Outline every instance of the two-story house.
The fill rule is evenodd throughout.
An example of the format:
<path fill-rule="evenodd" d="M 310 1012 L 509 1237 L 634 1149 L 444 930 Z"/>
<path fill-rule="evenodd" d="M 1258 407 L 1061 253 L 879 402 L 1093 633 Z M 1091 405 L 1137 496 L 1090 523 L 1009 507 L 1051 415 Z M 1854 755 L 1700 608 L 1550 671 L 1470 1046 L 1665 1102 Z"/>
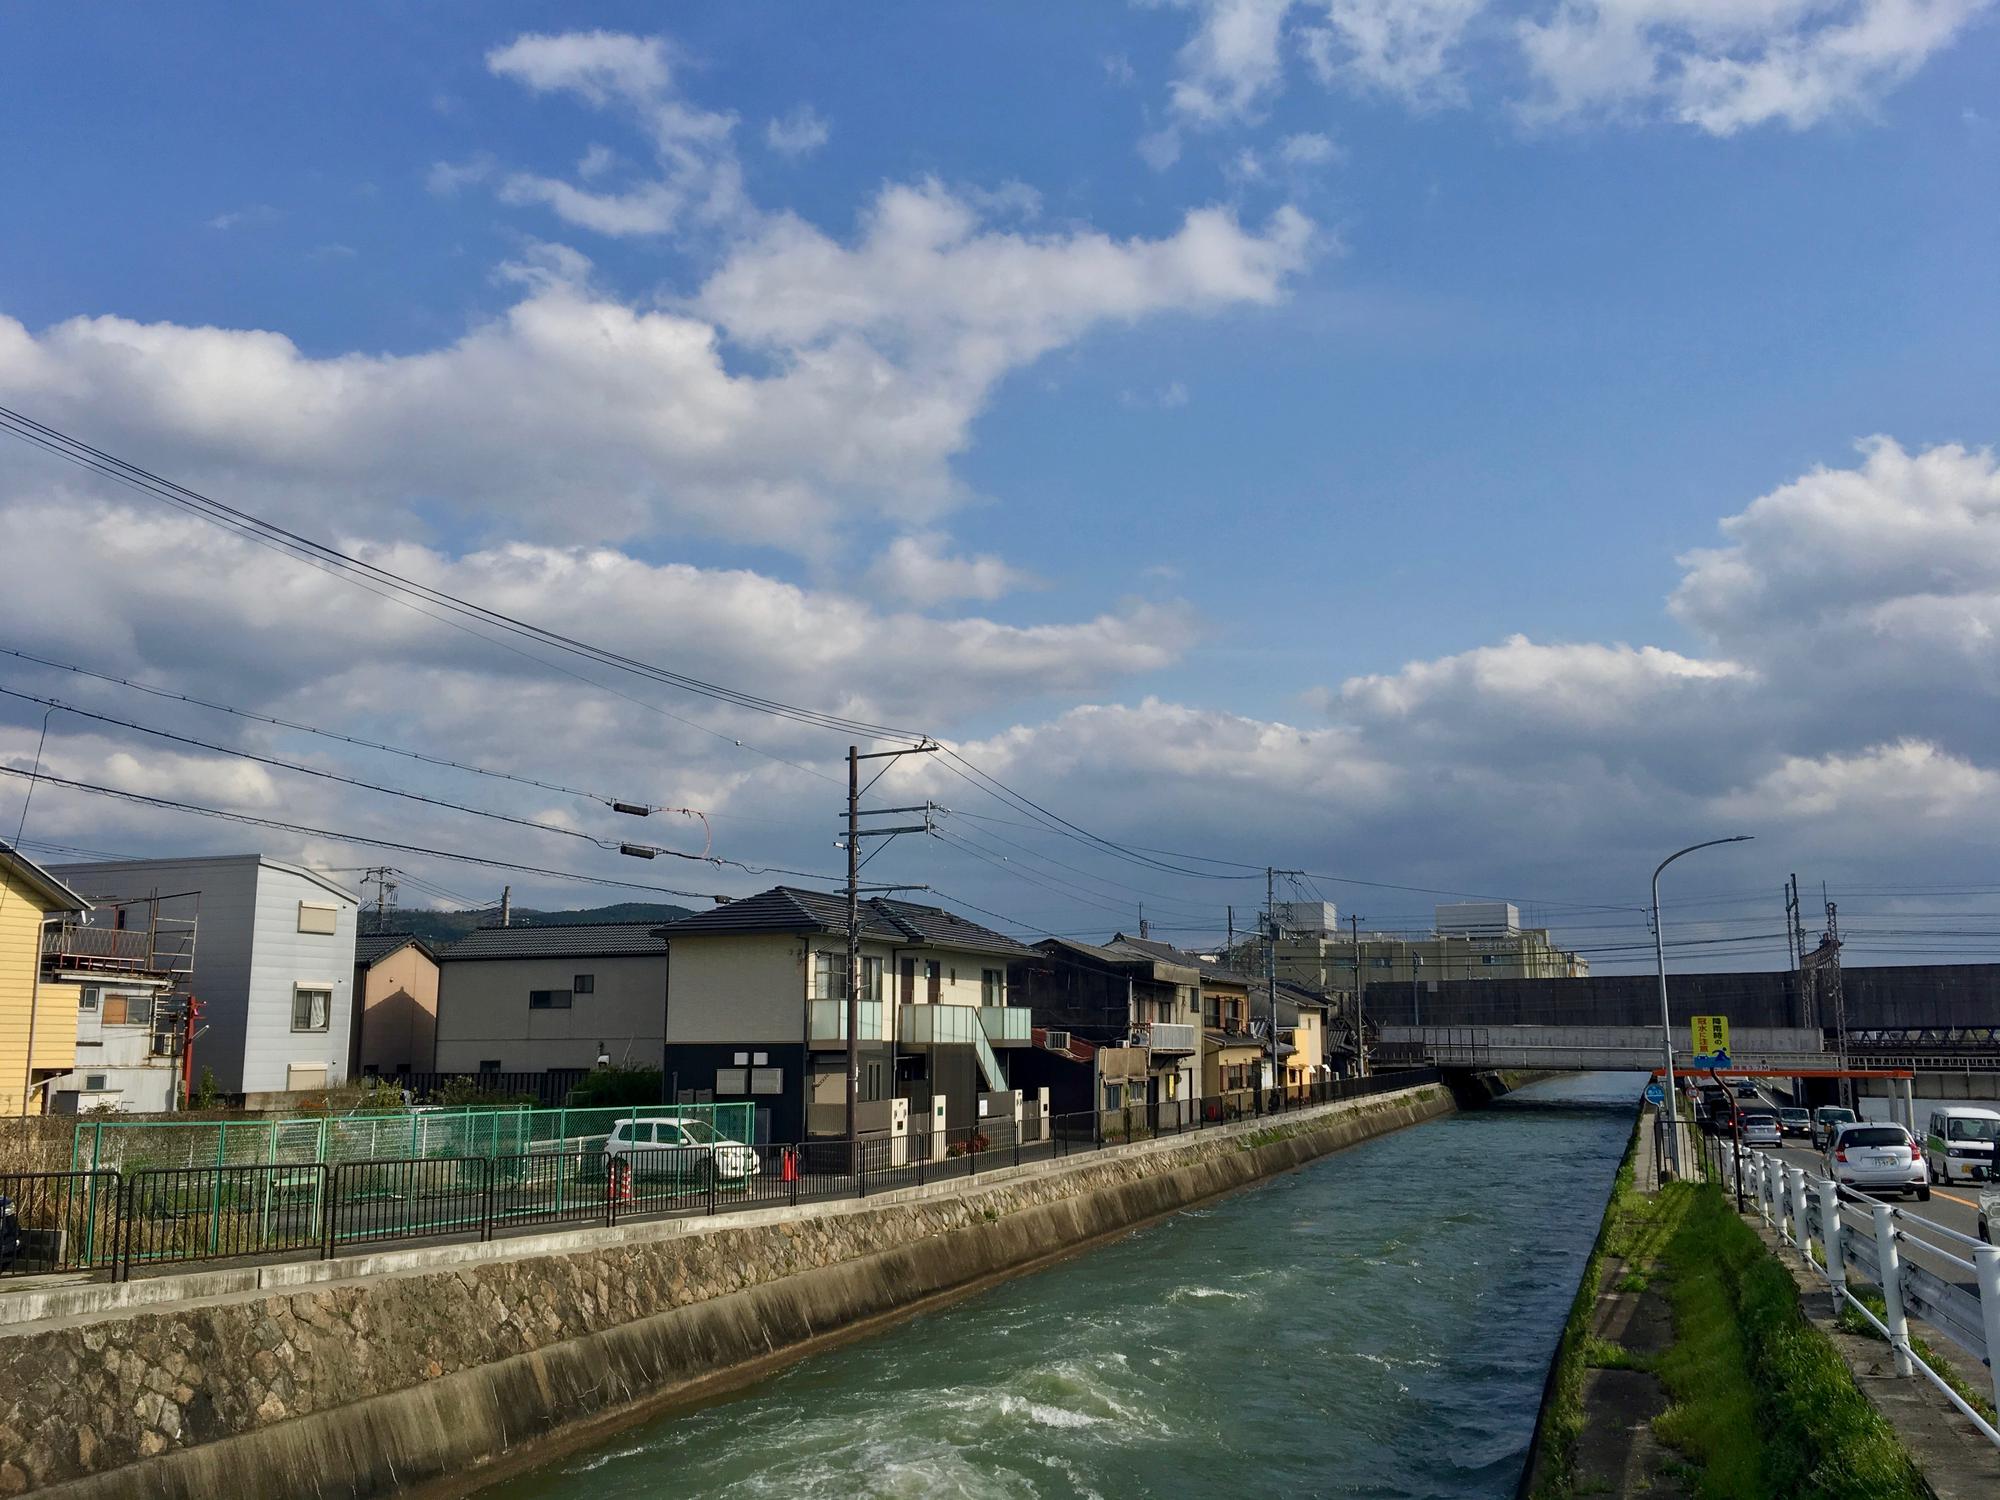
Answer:
<path fill-rule="evenodd" d="M 88 909 L 89 901 L 51 873 L 6 845 L 0 845 L 0 1114 L 15 1115 L 44 1112 L 48 1085 L 71 1070 L 76 1056 L 78 987 L 45 982 L 42 960 L 45 925 L 66 914 L 77 915 Z"/>
<path fill-rule="evenodd" d="M 357 938 L 349 1059 L 350 1076 L 395 1076 L 435 1071 L 440 973 L 436 946 L 411 933 L 365 933 Z"/>
<path fill-rule="evenodd" d="M 1200 971 L 1187 955 L 1167 956 L 1120 943 L 1097 945 L 1053 937 L 1038 944 L 1012 967 L 1013 982 L 1044 1038 L 1043 1048 L 1021 1060 L 1024 1081 L 1031 1070 L 1034 1084 L 1050 1087 L 1052 1112 L 1143 1110 L 1169 1128 L 1178 1114 L 1190 1120 L 1200 1093 Z M 1089 1044 L 1089 1068 L 1077 1067 L 1069 1042 L 1072 1038 Z"/>
<path fill-rule="evenodd" d="M 847 905 L 841 895 L 781 886 L 666 925 L 670 969 L 664 1061 L 676 1099 L 750 1102 L 757 1108 L 759 1134 L 776 1141 L 845 1136 L 848 1056 Z M 927 1126 L 940 1099 L 951 1131 L 1012 1108 L 1005 1056 L 1029 1043 L 1028 1012 L 1010 1003 L 1009 964 L 1026 950 L 1013 940 L 940 908 L 875 897 L 860 903 L 860 1003 L 854 1043 L 859 1062 L 857 1132 L 866 1136 L 887 1129 L 894 1098 L 909 1100 L 912 1130 Z"/>
<path fill-rule="evenodd" d="M 197 1075 L 208 1070 L 222 1093 L 242 1095 L 249 1104 L 281 1103 L 285 1094 L 323 1089 L 345 1079 L 348 1061 L 357 909 L 357 897 L 324 873 L 254 854 L 105 862 L 52 867 L 51 874 L 96 903 L 115 906 L 155 901 L 161 921 L 199 921 L 200 937 L 187 987 L 201 1005 L 201 1027 L 194 1064 Z"/>
<path fill-rule="evenodd" d="M 150 1113 L 174 1109 L 187 1083 L 184 1054 L 189 1032 L 185 1010 L 198 932 L 194 915 L 163 916 L 158 897 L 102 902 L 83 912 L 67 912 L 46 922 L 41 961 L 45 991 L 67 990 L 75 996 L 75 1069 L 48 1082 L 46 1108 L 59 1114 L 103 1110 Z"/>

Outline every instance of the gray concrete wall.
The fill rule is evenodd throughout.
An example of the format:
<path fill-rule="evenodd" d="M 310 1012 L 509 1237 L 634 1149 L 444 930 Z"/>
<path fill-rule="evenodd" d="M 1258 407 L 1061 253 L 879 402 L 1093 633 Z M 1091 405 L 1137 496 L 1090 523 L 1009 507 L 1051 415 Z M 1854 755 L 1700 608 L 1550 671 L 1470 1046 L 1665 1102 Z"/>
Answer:
<path fill-rule="evenodd" d="M 537 1071 L 549 1068 L 588 1068 L 595 1065 L 601 1043 L 616 1065 L 652 1068 L 660 1064 L 667 1000 L 668 958 L 661 953 L 646 955 L 444 960 L 440 964 L 435 1068 L 444 1072 L 473 1071 L 481 1061 L 498 1060 L 500 1071 Z M 529 1009 L 531 990 L 572 990 L 569 1008 Z M 573 993 L 574 980 L 580 974 L 591 974 L 594 986 L 590 993 Z"/>
<path fill-rule="evenodd" d="M 216 1496 L 366 1496 L 533 1457 L 532 1441 L 576 1422 L 636 1420 L 713 1382 L 734 1380 L 875 1320 L 1029 1266 L 1355 1142 L 1452 1111 L 1445 1089 L 1431 1086 L 1262 1121 L 913 1189 L 864 1202 L 735 1215 L 715 1223 L 665 1222 L 351 1259 L 10 1295 L 0 1306 L 0 1493 L 43 1493 L 66 1500 L 209 1500 Z"/>

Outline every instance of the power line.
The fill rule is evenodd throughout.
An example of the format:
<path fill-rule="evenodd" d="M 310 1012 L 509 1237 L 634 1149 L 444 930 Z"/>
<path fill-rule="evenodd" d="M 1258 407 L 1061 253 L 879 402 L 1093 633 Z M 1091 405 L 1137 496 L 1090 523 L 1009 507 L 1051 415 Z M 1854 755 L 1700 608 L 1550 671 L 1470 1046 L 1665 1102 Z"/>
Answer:
<path fill-rule="evenodd" d="M 696 899 L 728 900 L 723 896 L 553 869 L 287 822 L 43 774 L 38 779 L 43 784 L 147 806 L 211 817 L 246 825 L 441 859 L 452 862 L 537 875 L 565 881 L 647 891 Z M 31 773 L 0 765 L 0 774 L 26 780 Z"/>

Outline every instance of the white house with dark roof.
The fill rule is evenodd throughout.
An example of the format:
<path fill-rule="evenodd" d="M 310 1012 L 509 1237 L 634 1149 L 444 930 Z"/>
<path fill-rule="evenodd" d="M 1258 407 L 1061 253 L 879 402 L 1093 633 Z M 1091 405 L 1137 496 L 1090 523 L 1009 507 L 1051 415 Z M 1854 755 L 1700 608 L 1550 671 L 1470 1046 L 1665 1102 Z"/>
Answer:
<path fill-rule="evenodd" d="M 670 1086 L 682 1100 L 749 1100 L 759 1109 L 759 1132 L 778 1142 L 844 1134 L 847 1054 L 846 903 L 841 895 L 779 886 L 666 925 L 670 970 L 664 1055 Z M 909 1099 L 913 1125 L 928 1122 L 936 1099 L 945 1101 L 948 1129 L 963 1129 L 1012 1101 L 1005 1057 L 1030 1043 L 1028 1012 L 1009 1003 L 1007 965 L 1027 951 L 1014 940 L 940 908 L 876 897 L 861 903 L 861 1006 L 856 1034 L 861 1065 L 859 1128 L 865 1133 L 886 1127 L 891 1099 Z"/>
<path fill-rule="evenodd" d="M 442 1073 L 515 1073 L 590 1069 L 602 1056 L 619 1066 L 654 1067 L 660 1062 L 667 994 L 667 950 L 658 921 L 631 923 L 530 925 L 478 929 L 438 952 L 438 989 L 435 1031 L 435 1070 Z"/>

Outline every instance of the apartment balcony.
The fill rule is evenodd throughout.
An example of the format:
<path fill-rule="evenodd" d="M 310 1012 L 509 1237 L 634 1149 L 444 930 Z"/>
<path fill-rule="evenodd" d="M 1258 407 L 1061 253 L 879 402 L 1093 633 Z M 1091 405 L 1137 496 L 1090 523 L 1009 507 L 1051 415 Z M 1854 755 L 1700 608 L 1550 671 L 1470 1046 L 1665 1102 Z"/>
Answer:
<path fill-rule="evenodd" d="M 975 1040 L 984 1041 L 986 1033 L 979 1019 L 980 1006 L 940 1004 L 904 1004 L 899 1008 L 898 1043 L 907 1050 L 923 1050 L 936 1045 L 974 1045 Z"/>
<path fill-rule="evenodd" d="M 810 1043 L 836 1043 L 844 1045 L 848 1039 L 847 1026 L 848 1001 L 844 999 L 813 999 L 809 1005 L 808 1039 Z M 857 1040 L 877 1042 L 884 1040 L 884 1006 L 882 1001 L 863 1001 L 859 1002 Z"/>
<path fill-rule="evenodd" d="M 996 1048 L 1026 1047 L 1032 1045 L 1033 1022 L 1031 1009 L 1024 1007 L 1000 1006 L 981 1006 L 978 1010 L 979 1022 L 990 1045 Z"/>
<path fill-rule="evenodd" d="M 1199 1049 L 1200 1030 L 1192 1024 L 1159 1022 L 1151 1022 L 1145 1029 L 1147 1044 L 1154 1054 L 1193 1054 Z"/>

